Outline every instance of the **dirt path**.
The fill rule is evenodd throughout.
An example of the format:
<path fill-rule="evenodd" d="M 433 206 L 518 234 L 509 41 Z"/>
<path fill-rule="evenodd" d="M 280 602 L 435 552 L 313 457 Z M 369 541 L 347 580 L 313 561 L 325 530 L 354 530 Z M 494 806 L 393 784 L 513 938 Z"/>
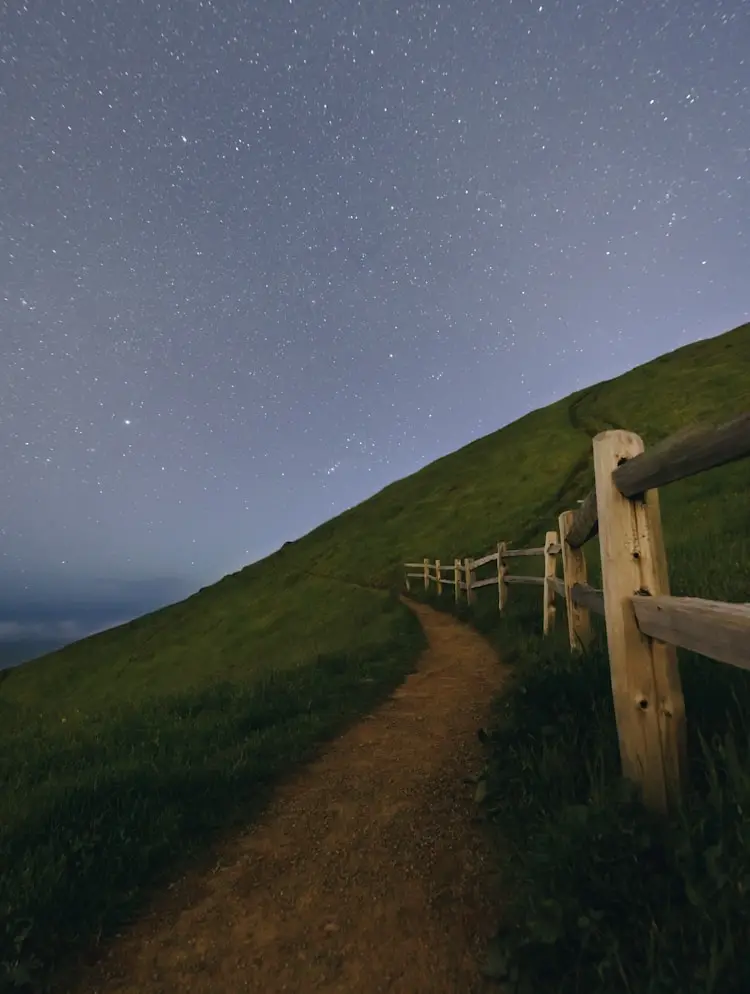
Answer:
<path fill-rule="evenodd" d="M 462 781 L 482 763 L 477 733 L 503 675 L 495 654 L 480 636 L 449 617 L 414 604 L 430 643 L 415 672 L 382 707 L 326 748 L 321 757 L 279 788 L 269 808 L 247 833 L 222 846 L 213 872 L 183 880 L 154 903 L 149 914 L 114 942 L 98 964 L 88 968 L 73 994 L 207 994 L 324 992 L 328 994 L 475 994 L 491 989 L 478 975 L 483 948 L 499 913 L 480 827 L 473 822 L 473 788 Z"/>

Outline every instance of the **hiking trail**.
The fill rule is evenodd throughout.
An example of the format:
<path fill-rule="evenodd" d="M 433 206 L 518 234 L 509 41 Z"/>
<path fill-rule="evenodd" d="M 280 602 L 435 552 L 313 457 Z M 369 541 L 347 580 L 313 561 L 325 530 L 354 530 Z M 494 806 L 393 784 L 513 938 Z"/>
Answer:
<path fill-rule="evenodd" d="M 422 623 L 429 643 L 412 675 L 375 711 L 322 749 L 318 758 L 279 785 L 266 811 L 245 831 L 216 846 L 213 871 L 194 871 L 154 898 L 142 917 L 101 948 L 67 989 L 70 994 L 210 994 L 322 992 L 328 994 L 477 994 L 498 989 L 479 975 L 485 947 L 500 918 L 499 890 L 488 844 L 477 821 L 472 786 L 463 779 L 478 772 L 483 758 L 476 730 L 486 722 L 492 698 L 505 674 L 489 644 L 469 627 L 426 606 L 407 601 Z"/>

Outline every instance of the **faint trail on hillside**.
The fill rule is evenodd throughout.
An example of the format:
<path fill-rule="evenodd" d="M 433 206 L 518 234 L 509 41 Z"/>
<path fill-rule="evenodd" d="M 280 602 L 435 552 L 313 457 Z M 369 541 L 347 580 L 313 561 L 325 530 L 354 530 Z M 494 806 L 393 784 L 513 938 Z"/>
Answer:
<path fill-rule="evenodd" d="M 550 497 L 534 507 L 533 518 L 525 529 L 521 529 L 516 541 L 519 546 L 526 544 L 539 534 L 539 522 L 553 517 L 559 510 L 563 504 L 570 504 L 579 497 L 584 497 L 587 489 L 586 481 L 592 472 L 592 451 L 590 445 L 579 459 L 575 461 L 557 489 Z M 584 434 L 591 440 L 601 431 L 621 427 L 602 417 L 594 421 L 581 415 L 580 409 L 584 403 L 597 396 L 600 384 L 581 391 L 578 397 L 568 406 L 567 414 L 570 425 L 575 432 Z"/>
<path fill-rule="evenodd" d="M 217 848 L 214 871 L 189 875 L 155 902 L 147 916 L 125 932 L 70 990 L 70 994 L 214 994 L 221 992 L 360 994 L 477 994 L 495 989 L 478 974 L 484 947 L 501 913 L 488 846 L 474 817 L 473 788 L 462 779 L 478 770 L 483 758 L 476 730 L 486 722 L 492 697 L 505 674 L 489 644 L 470 628 L 425 606 L 407 602 L 420 619 L 429 641 L 416 670 L 385 704 L 326 748 L 322 755 L 279 788 L 264 815 L 243 834 Z"/>
<path fill-rule="evenodd" d="M 586 419 L 581 416 L 580 407 L 586 402 L 593 398 L 597 398 L 601 391 L 601 387 L 606 386 L 607 380 L 603 383 L 595 385 L 582 391 L 575 401 L 569 406 L 568 415 L 571 426 L 577 431 L 582 431 L 593 439 L 600 431 L 618 429 L 623 427 L 599 413 L 594 421 L 590 417 Z"/>

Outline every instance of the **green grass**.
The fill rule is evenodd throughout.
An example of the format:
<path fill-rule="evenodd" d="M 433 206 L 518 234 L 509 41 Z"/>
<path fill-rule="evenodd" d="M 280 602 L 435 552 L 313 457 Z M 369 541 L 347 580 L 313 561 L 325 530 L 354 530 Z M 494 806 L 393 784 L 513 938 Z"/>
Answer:
<path fill-rule="evenodd" d="M 43 989 L 53 970 L 100 932 L 109 932 L 139 913 L 146 887 L 165 882 L 232 824 L 245 823 L 263 806 L 274 783 L 401 682 L 425 642 L 419 624 L 388 591 L 366 590 L 312 578 L 296 582 L 291 574 L 270 576 L 266 569 L 249 578 L 239 574 L 180 604 L 6 673 L 0 685 L 0 912 L 0 990 Z"/>
<path fill-rule="evenodd" d="M 424 641 L 415 621 L 395 597 L 405 560 L 480 555 L 500 540 L 539 545 L 544 533 L 592 484 L 590 436 L 605 427 L 622 426 L 640 432 L 649 445 L 693 420 L 723 421 L 742 410 L 750 380 L 750 325 L 684 349 L 526 416 L 386 489 L 273 555 L 178 604 L 0 675 L 0 979 L 1 990 L 31 974 L 38 989 L 60 959 L 138 912 L 145 889 L 167 879 L 222 831 L 256 812 L 279 777 L 394 687 L 410 669 Z M 516 664 L 515 687 L 499 708 L 489 761 L 490 807 L 510 863 L 515 922 L 506 940 L 524 974 L 540 990 L 601 992 L 711 990 L 710 971 L 727 992 L 741 989 L 739 913 L 750 868 L 745 852 L 748 687 L 743 675 L 719 664 L 686 658 L 683 664 L 695 778 L 683 821 L 669 828 L 668 844 L 619 784 L 607 665 L 602 649 L 574 661 L 560 637 L 541 642 L 539 592 L 513 587 L 510 616 L 497 619 L 491 589 L 481 592 L 474 619 Z M 749 515 L 750 463 L 740 463 L 664 489 L 662 507 L 674 592 L 750 601 Z M 591 544 L 591 577 L 596 582 L 596 547 Z"/>

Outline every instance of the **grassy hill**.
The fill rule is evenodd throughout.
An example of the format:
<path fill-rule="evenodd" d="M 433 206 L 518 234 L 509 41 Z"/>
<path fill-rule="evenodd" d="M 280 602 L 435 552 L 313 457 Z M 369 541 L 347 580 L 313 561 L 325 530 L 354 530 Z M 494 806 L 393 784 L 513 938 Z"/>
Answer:
<path fill-rule="evenodd" d="M 479 555 L 503 538 L 520 544 L 536 541 L 592 484 L 590 437 L 606 427 L 623 427 L 640 432 L 648 445 L 692 421 L 722 422 L 748 406 L 750 375 L 750 324 L 719 337 L 690 346 L 537 411 L 402 480 L 265 559 L 176 604 L 0 675 L 0 988 L 33 977 L 36 985 L 62 954 L 135 913 L 143 887 L 163 879 L 219 830 L 254 813 L 278 777 L 388 692 L 408 673 L 423 643 L 418 625 L 397 599 L 404 559 Z M 674 592 L 750 601 L 749 463 L 723 468 L 665 489 L 662 504 Z M 515 629 L 512 617 L 498 640 L 537 638 L 540 611 L 526 617 L 520 596 Z M 476 621 L 490 630 L 496 619 L 482 621 L 487 599 L 478 604 Z"/>

